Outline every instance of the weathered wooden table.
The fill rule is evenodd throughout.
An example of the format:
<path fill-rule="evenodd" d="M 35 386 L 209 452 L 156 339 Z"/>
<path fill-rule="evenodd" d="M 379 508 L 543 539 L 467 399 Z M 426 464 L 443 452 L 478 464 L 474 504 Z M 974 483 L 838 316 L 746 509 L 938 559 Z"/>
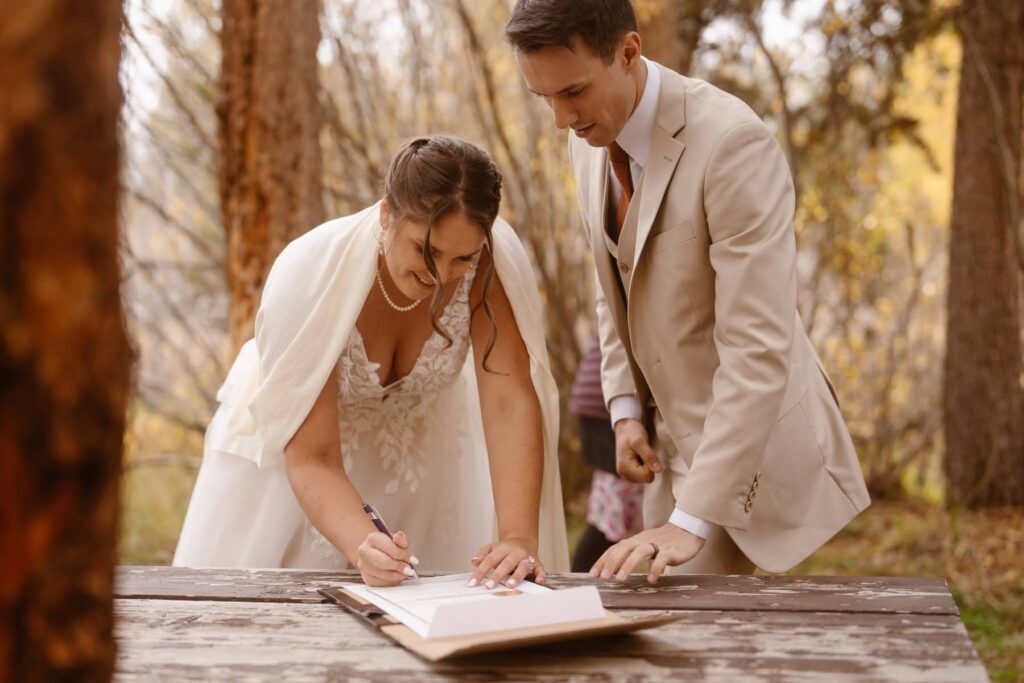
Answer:
<path fill-rule="evenodd" d="M 119 647 L 118 680 L 378 680 L 421 681 L 466 678 L 476 680 L 781 680 L 966 682 L 987 680 L 946 584 L 942 579 L 874 577 L 666 577 L 657 588 L 648 587 L 639 575 L 629 584 L 598 583 L 606 607 L 618 610 L 672 610 L 686 615 L 681 621 L 634 635 L 569 642 L 430 664 L 399 647 L 339 607 L 325 602 L 315 590 L 356 577 L 352 574 L 281 570 L 197 570 L 163 567 L 121 567 L 116 584 Z M 552 577 L 553 588 L 590 582 L 584 574 Z"/>

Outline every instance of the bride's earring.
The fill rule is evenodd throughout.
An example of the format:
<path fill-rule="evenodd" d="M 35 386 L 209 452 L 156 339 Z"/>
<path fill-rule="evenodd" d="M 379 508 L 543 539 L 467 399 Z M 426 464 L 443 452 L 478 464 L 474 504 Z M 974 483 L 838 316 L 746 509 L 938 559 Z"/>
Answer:
<path fill-rule="evenodd" d="M 376 235 L 379 251 L 380 255 L 385 259 L 391 248 L 385 249 L 384 244 L 385 233 L 385 229 L 382 225 Z"/>

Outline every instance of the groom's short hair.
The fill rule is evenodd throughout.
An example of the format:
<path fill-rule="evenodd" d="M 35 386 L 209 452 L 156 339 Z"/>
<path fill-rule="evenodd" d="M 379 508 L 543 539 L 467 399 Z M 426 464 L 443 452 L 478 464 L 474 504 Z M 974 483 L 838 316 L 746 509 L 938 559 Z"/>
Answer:
<path fill-rule="evenodd" d="M 629 0 L 517 0 L 505 29 L 506 39 L 517 52 L 528 53 L 550 46 L 572 47 L 571 38 L 576 35 L 593 54 L 608 62 L 612 61 L 618 43 L 626 33 L 637 30 L 637 22 L 634 10 Z"/>

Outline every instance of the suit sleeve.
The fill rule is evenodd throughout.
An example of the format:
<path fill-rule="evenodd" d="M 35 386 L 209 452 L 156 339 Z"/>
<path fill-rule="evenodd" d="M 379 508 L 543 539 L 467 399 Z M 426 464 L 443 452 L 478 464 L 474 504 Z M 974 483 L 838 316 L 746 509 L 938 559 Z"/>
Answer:
<path fill-rule="evenodd" d="M 779 417 L 788 379 L 796 316 L 795 239 L 792 226 L 795 197 L 788 165 L 774 137 L 761 121 L 745 121 L 722 135 L 705 171 L 704 202 L 711 242 L 710 261 L 715 273 L 715 325 L 713 337 L 720 363 L 712 379 L 713 397 L 693 463 L 677 499 L 678 508 L 697 517 L 729 527 L 745 529 L 751 516 L 744 506 L 753 478 L 762 466 L 766 445 Z"/>
<path fill-rule="evenodd" d="M 586 239 L 594 255 L 595 263 L 593 272 L 596 313 L 601 349 L 601 381 L 606 407 L 610 407 L 610 403 L 613 398 L 624 395 L 635 396 L 636 390 L 632 377 L 625 348 L 617 333 L 597 271 L 596 260 L 600 256 L 593 250 L 591 226 L 585 209 L 586 204 L 582 187 L 577 179 L 577 198 Z M 575 178 L 579 177 L 573 153 L 572 133 L 570 131 L 568 145 L 568 154 L 571 168 Z"/>

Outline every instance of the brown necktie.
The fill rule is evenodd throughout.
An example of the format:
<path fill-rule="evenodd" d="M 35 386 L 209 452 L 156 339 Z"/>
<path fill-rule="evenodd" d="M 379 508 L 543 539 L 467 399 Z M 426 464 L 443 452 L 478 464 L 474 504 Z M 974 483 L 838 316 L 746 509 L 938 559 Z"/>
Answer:
<path fill-rule="evenodd" d="M 633 184 L 630 169 L 630 159 L 628 155 L 615 141 L 608 146 L 609 159 L 616 177 L 621 187 L 618 203 L 616 209 L 616 222 L 615 229 L 617 238 L 623 227 L 633 193 Z"/>

